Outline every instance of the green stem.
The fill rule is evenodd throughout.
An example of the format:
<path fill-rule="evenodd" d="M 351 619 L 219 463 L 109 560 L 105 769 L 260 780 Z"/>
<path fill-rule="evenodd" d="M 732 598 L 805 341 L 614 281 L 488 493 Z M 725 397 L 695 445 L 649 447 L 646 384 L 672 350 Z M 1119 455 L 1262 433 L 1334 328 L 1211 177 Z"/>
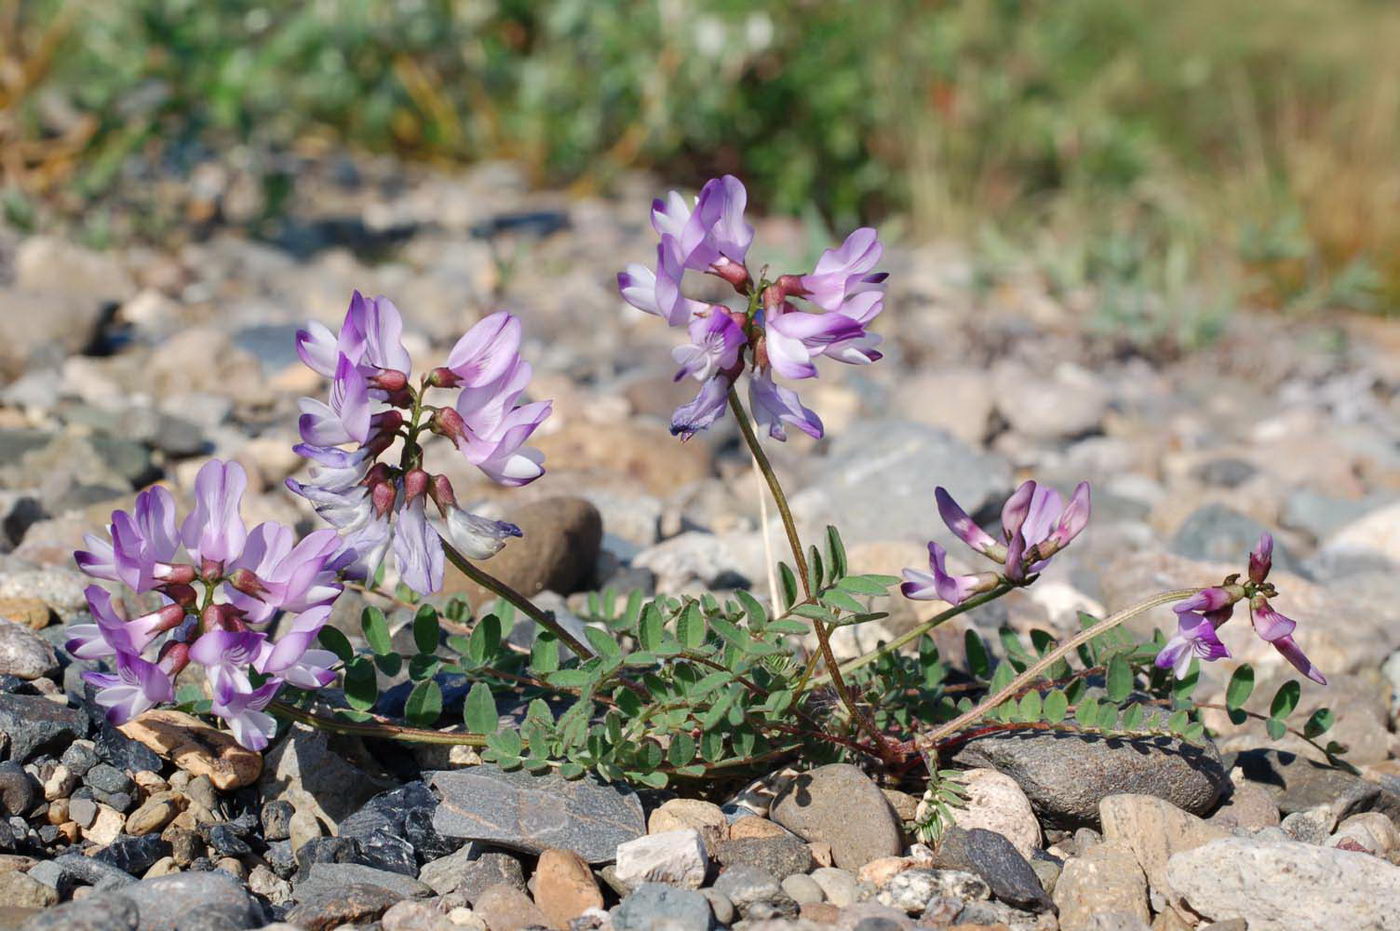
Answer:
<path fill-rule="evenodd" d="M 874 662 L 884 655 L 894 652 L 915 641 L 943 623 L 958 615 L 994 600 L 1012 590 L 1013 586 L 1003 584 L 990 591 L 973 597 L 940 613 L 928 621 L 863 655 L 848 661 L 840 666 L 841 673 L 847 674 Z M 829 677 L 824 675 L 816 678 L 812 685 L 823 684 Z"/>
<path fill-rule="evenodd" d="M 1085 643 L 1150 609 L 1187 598 L 1197 593 L 1200 588 L 1190 588 L 1164 592 L 1122 610 L 1081 631 L 1031 665 L 1000 690 L 986 698 L 973 709 L 918 739 L 920 749 L 933 750 L 948 736 L 973 723 L 1016 693 L 1059 660 Z"/>
<path fill-rule="evenodd" d="M 550 632 L 583 661 L 595 655 L 592 650 L 566 630 L 547 612 L 538 607 L 520 592 L 471 563 L 444 538 L 441 542 L 447 559 L 464 575 L 482 587 L 492 591 L 539 625 Z"/>
<path fill-rule="evenodd" d="M 808 566 L 794 520 L 785 494 L 735 390 L 731 387 L 729 393 L 729 403 L 746 443 L 768 486 L 780 515 L 794 560 L 798 577 L 805 599 L 811 602 L 813 595 L 808 573 Z M 868 735 L 883 758 L 892 759 L 893 751 L 872 718 L 857 702 L 841 674 L 830 644 L 830 634 L 823 622 L 812 618 L 812 624 L 824 662 L 830 674 L 830 682 L 854 720 Z"/>
<path fill-rule="evenodd" d="M 350 722 L 302 709 L 280 701 L 272 701 L 266 709 L 277 717 L 307 724 L 321 730 L 334 733 L 404 742 L 485 747 L 487 738 L 482 734 L 465 733 L 454 733 L 409 727 L 381 722 Z"/>

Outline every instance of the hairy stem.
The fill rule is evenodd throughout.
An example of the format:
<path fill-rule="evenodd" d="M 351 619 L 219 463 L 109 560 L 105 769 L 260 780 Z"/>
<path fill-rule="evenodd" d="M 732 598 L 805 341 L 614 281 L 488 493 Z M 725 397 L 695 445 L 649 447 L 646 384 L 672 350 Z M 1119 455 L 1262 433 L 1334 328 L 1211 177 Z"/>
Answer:
<path fill-rule="evenodd" d="M 943 623 L 958 615 L 994 600 L 1012 590 L 1013 586 L 1003 584 L 992 590 L 973 597 L 940 613 L 928 621 L 863 655 L 848 661 L 840 666 L 840 672 L 847 674 L 878 660 L 882 656 L 894 652 L 915 641 Z M 830 676 L 824 674 L 813 680 L 813 685 L 823 684 Z"/>
<path fill-rule="evenodd" d="M 810 601 L 813 597 L 806 558 L 786 496 L 735 390 L 731 387 L 729 393 L 729 404 L 754 459 L 768 486 L 780 515 L 794 560 L 797 576 L 805 598 Z M 882 758 L 888 761 L 892 753 L 884 736 L 868 713 L 858 704 L 841 674 L 830 644 L 830 634 L 823 622 L 812 618 L 812 624 L 823 659 L 830 674 L 832 685 L 855 722 L 869 735 Z"/>
<path fill-rule="evenodd" d="M 594 656 L 593 651 L 561 626 L 548 612 L 544 611 L 515 589 L 471 563 L 444 538 L 442 543 L 445 556 L 460 572 L 479 585 L 495 593 L 543 628 L 549 631 L 583 661 Z"/>
<path fill-rule="evenodd" d="M 1085 643 L 1150 609 L 1189 597 L 1197 593 L 1200 588 L 1190 588 L 1164 592 L 1122 610 L 1090 627 L 1086 628 L 1043 656 L 996 693 L 989 696 L 965 714 L 919 738 L 918 743 L 920 749 L 928 750 L 936 748 L 946 738 L 979 719 L 1033 681 L 1056 662 Z"/>
<path fill-rule="evenodd" d="M 267 707 L 268 711 L 278 717 L 307 724 L 323 731 L 372 738 L 414 743 L 425 743 L 447 745 L 486 746 L 486 737 L 480 734 L 443 732 L 380 722 L 350 722 L 313 712 L 279 701 L 272 701 Z"/>

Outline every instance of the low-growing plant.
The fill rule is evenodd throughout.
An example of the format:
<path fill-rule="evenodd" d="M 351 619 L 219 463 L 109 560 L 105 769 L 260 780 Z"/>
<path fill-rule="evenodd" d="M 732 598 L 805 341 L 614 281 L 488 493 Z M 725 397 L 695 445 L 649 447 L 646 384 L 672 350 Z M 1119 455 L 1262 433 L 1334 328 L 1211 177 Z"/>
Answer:
<path fill-rule="evenodd" d="M 783 442 L 790 427 L 821 438 L 825 427 L 793 389 L 828 361 L 861 366 L 878 362 L 880 337 L 870 330 L 883 308 L 882 246 L 874 229 L 857 229 L 805 274 L 755 275 L 745 264 L 752 239 L 743 184 L 729 175 L 707 183 L 693 203 L 674 192 L 654 204 L 651 221 L 659 236 L 655 266 L 631 265 L 617 277 L 623 299 L 689 335 L 673 356 L 698 395 L 675 411 L 670 430 L 683 440 L 732 415 L 775 504 L 791 554 L 776 567 L 775 604 L 746 591 L 690 596 L 590 595 L 580 629 L 548 612 L 479 565 L 522 534 L 516 526 L 464 511 L 446 477 L 425 471 L 424 444 L 440 436 L 495 483 L 519 487 L 544 475 L 541 454 L 523 444 L 552 410 L 549 401 L 522 403 L 532 369 L 520 356 L 521 321 L 505 312 L 485 317 L 457 342 L 443 364 L 413 378 L 398 311 L 388 299 L 354 296 L 339 332 L 313 324 L 297 335 L 301 360 L 332 382 L 327 400 L 302 399 L 298 452 L 313 463 L 309 480 L 287 482 L 330 525 L 297 541 L 291 529 L 269 522 L 247 531 L 239 511 L 246 478 L 237 463 L 213 461 L 198 473 L 194 511 L 176 526 L 174 496 L 159 486 L 140 493 L 133 514 L 114 512 L 109 539 L 91 536 L 77 563 L 89 575 L 160 596 L 162 607 L 129 621 L 104 587 L 87 589 L 95 624 L 74 627 L 68 649 L 81 660 L 107 660 L 113 671 L 85 673 L 114 723 L 171 700 L 223 719 L 245 747 L 264 748 L 283 719 L 380 739 L 471 745 L 501 767 L 663 786 L 674 780 L 738 775 L 782 759 L 863 761 L 895 778 L 927 768 L 931 780 L 918 825 L 923 837 L 936 837 L 961 795 L 941 761 L 971 739 L 1023 730 L 1202 742 L 1208 705 L 1193 699 L 1201 664 L 1230 655 L 1215 631 L 1243 604 L 1257 633 L 1308 678 L 1326 682 L 1291 637 L 1296 623 L 1272 609 L 1272 538 L 1262 537 L 1246 568 L 1214 585 L 1157 593 L 1101 619 L 1081 614 L 1081 630 L 1066 639 L 1002 630 L 992 645 L 971 629 L 965 634 L 966 669 L 952 670 L 928 636 L 938 625 L 1029 585 L 1091 521 L 1091 489 L 1082 482 L 1067 499 L 1047 485 L 1027 480 L 1004 502 L 997 536 L 977 524 L 942 486 L 930 488 L 941 519 L 986 565 L 985 571 L 952 575 L 943 546 L 930 541 L 928 569 L 905 569 L 902 578 L 856 571 L 835 526 L 818 541 L 803 541 L 759 432 Z M 1255 673 L 1239 665 L 1220 709 L 1236 721 L 1258 717 L 1275 739 L 1291 732 L 1334 758 L 1343 748 L 1319 743 L 1333 719 L 1324 709 L 1295 729 L 1287 723 L 1299 704 L 1299 683 L 1285 682 L 1264 711 L 1247 708 Z M 887 617 L 881 606 L 896 584 L 902 597 L 947 605 L 930 619 L 864 654 L 838 663 L 831 632 Z M 361 617 L 362 649 L 327 620 L 347 586 L 372 598 Z M 497 598 L 483 605 L 452 598 L 440 607 L 422 600 L 442 591 L 447 563 Z M 1178 629 L 1141 643 L 1124 632 L 1124 622 L 1171 603 Z M 736 306 L 693 300 L 683 286 L 694 273 L 716 276 L 733 288 Z M 378 692 L 379 674 L 410 681 L 400 712 Z M 404 618 L 412 649 L 404 652 L 382 604 Z M 205 673 L 175 690 L 175 679 L 192 663 Z"/>

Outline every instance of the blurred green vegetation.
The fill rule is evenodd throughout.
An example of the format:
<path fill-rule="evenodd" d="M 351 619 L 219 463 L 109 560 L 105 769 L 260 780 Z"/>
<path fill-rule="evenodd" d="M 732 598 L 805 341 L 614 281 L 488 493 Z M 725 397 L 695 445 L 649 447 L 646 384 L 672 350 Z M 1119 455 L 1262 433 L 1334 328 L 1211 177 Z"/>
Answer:
<path fill-rule="evenodd" d="M 769 3 L 720 0 L 123 0 L 116 2 L 0 2 L 0 131 L 8 187 L 62 193 L 73 203 L 104 196 L 132 156 L 154 160 L 172 173 L 233 144 L 278 152 L 339 143 L 450 163 L 506 157 L 524 162 L 538 181 L 602 190 L 621 171 L 643 167 L 682 184 L 725 170 L 741 174 L 764 209 L 801 214 L 813 205 L 835 226 L 902 216 L 917 235 L 950 235 L 977 242 L 988 275 L 1028 265 L 1067 293 L 1092 285 L 1107 324 L 1187 343 L 1208 338 L 1222 308 L 1242 298 L 1296 310 L 1341 307 L 1392 313 L 1400 306 L 1400 45 L 1400 6 L 1388 0 L 1183 0 L 1168 4 L 1100 0 L 803 0 Z"/>

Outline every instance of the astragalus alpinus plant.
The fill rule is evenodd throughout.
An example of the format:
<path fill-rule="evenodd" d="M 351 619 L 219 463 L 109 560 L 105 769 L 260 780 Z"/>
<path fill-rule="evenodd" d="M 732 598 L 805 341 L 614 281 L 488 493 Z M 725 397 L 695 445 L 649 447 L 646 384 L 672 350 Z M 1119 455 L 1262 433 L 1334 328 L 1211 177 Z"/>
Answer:
<path fill-rule="evenodd" d="M 549 401 L 523 402 L 532 369 L 520 356 L 522 322 L 505 312 L 485 317 L 458 341 L 442 364 L 415 377 L 395 305 L 355 294 L 338 333 L 313 323 L 297 337 L 301 359 L 331 382 L 327 400 L 303 399 L 298 452 L 311 462 L 309 480 L 287 482 L 330 526 L 301 538 L 275 523 L 246 529 L 239 511 L 245 476 L 236 463 L 211 462 L 199 473 L 193 513 L 178 524 L 171 492 L 155 487 L 138 496 L 134 514 L 113 513 L 109 539 L 93 537 L 77 558 L 83 571 L 148 598 L 148 610 L 130 619 L 105 587 L 87 590 L 95 623 L 72 629 L 71 653 L 111 668 L 86 674 L 114 722 L 169 701 L 222 718 L 243 745 L 261 749 L 275 736 L 278 718 L 375 738 L 474 745 L 499 765 L 664 785 L 671 779 L 737 774 L 789 757 L 809 763 L 846 756 L 899 776 L 926 765 L 933 776 L 924 821 L 933 831 L 958 791 L 938 775 L 937 756 L 976 736 L 1026 729 L 1201 740 L 1206 730 L 1192 696 L 1200 663 L 1229 655 L 1214 631 L 1244 602 L 1257 632 L 1306 676 L 1325 681 L 1290 637 L 1295 624 L 1270 608 L 1270 538 L 1250 554 L 1247 571 L 1213 585 L 1154 594 L 1101 620 L 1083 615 L 1083 630 L 1061 642 L 1037 630 L 1027 642 L 1004 630 L 997 653 L 969 631 L 965 675 L 954 684 L 927 634 L 948 620 L 1028 585 L 1091 521 L 1091 490 L 1083 482 L 1068 495 L 1030 480 L 1007 498 L 997 534 L 978 525 L 943 488 L 930 481 L 930 507 L 986 564 L 985 572 L 952 574 L 943 547 L 930 542 L 928 567 L 905 570 L 901 595 L 946 605 L 933 618 L 864 655 L 839 663 L 830 644 L 833 629 L 880 619 L 879 603 L 901 579 L 852 572 L 837 528 L 804 543 L 759 434 L 784 442 L 790 427 L 820 438 L 824 425 L 793 389 L 827 362 L 862 366 L 879 362 L 877 322 L 886 295 L 876 230 L 857 229 L 806 273 L 755 276 L 747 264 L 752 239 L 743 184 L 728 176 L 708 182 L 693 202 L 675 193 L 654 203 L 651 219 L 659 238 L 654 265 L 631 265 L 617 277 L 624 301 L 685 332 L 676 378 L 697 382 L 696 398 L 675 410 L 671 428 L 681 441 L 731 415 L 771 494 L 790 548 L 773 605 L 742 589 L 726 596 L 593 597 L 582 632 L 570 632 L 550 613 L 495 578 L 480 564 L 521 535 L 518 527 L 463 511 L 447 478 L 424 470 L 424 443 L 441 437 L 498 484 L 520 486 L 543 476 L 542 456 L 524 444 L 550 412 Z M 336 599 L 351 586 L 411 614 L 412 653 L 396 651 L 385 612 L 372 605 L 361 614 L 365 649 L 326 623 Z M 1254 715 L 1280 738 L 1300 696 L 1295 680 L 1278 690 L 1267 713 L 1244 710 L 1254 672 L 1242 664 L 1231 679 L 1225 711 L 1238 720 Z M 499 598 L 486 604 L 422 602 L 442 589 L 445 561 Z M 1177 631 L 1137 643 L 1120 626 L 1130 618 L 1175 602 Z M 734 290 L 731 304 L 707 303 L 687 296 L 688 275 L 713 275 Z M 376 678 L 405 674 L 413 686 L 397 718 L 384 714 Z M 445 673 L 470 679 L 461 722 L 443 722 Z M 522 618 L 535 626 L 529 649 L 507 642 L 507 627 Z M 1314 743 L 1331 723 L 1323 710 L 1293 733 Z M 500 727 L 496 703 L 506 697 L 528 710 L 509 727 Z"/>

